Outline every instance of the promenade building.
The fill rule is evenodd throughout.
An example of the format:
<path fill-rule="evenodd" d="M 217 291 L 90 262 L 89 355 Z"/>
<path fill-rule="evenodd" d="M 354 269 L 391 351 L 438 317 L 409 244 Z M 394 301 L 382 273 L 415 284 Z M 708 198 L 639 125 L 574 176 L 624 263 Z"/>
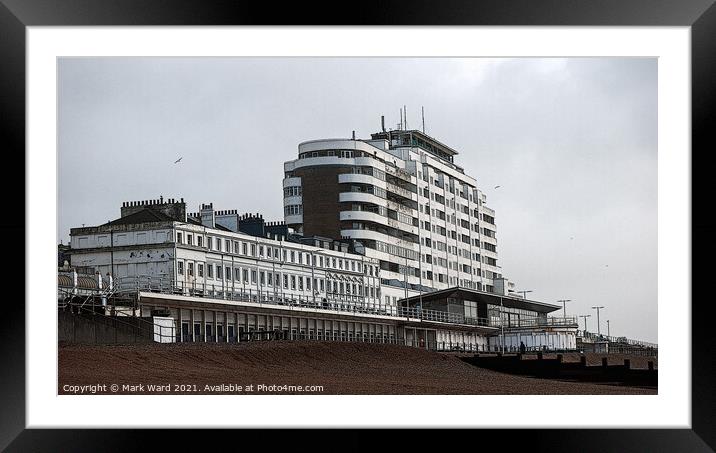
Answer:
<path fill-rule="evenodd" d="M 382 131 L 371 135 L 371 139 L 323 139 L 304 142 L 298 145 L 298 158 L 284 163 L 285 177 L 283 181 L 285 223 L 299 233 L 354 241 L 356 250 L 379 262 L 385 303 L 396 305 L 398 300 L 431 291 L 457 287 L 489 292 L 506 292 L 510 284 L 502 281 L 498 289 L 495 280 L 504 278 L 498 262 L 497 231 L 495 213 L 487 204 L 486 195 L 480 189 L 476 180 L 455 162 L 458 151 L 418 130 L 387 130 L 383 127 Z"/>

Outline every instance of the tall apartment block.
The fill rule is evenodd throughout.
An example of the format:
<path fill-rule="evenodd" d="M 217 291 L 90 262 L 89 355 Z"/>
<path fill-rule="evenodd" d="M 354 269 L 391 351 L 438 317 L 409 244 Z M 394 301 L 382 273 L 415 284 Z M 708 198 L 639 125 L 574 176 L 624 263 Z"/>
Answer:
<path fill-rule="evenodd" d="M 485 194 L 479 189 L 475 178 L 454 162 L 458 151 L 418 130 L 386 130 L 383 122 L 382 132 L 371 134 L 371 139 L 327 139 L 307 141 L 299 144 L 298 159 L 284 163 L 284 211 L 286 224 L 304 235 L 353 240 L 356 248 L 367 256 L 379 260 L 384 298 L 391 303 L 403 298 L 452 287 L 462 287 L 481 291 L 507 294 L 507 284 L 498 265 L 495 212 L 487 206 Z"/>

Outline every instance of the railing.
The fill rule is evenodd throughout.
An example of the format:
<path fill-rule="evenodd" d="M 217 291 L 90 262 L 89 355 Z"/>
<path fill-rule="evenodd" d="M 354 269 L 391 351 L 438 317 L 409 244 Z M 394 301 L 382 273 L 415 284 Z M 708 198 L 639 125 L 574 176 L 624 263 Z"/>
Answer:
<path fill-rule="evenodd" d="M 416 193 L 408 190 L 397 185 L 392 183 L 386 182 L 387 190 L 408 199 L 412 200 Z"/>
<path fill-rule="evenodd" d="M 340 312 L 358 313 L 398 317 L 445 323 L 501 328 L 499 318 L 494 320 L 476 317 L 467 317 L 462 314 L 414 307 L 399 307 L 384 304 L 378 299 L 373 300 L 357 295 L 339 295 L 330 292 L 322 293 L 326 296 L 298 295 L 283 294 L 277 286 L 277 291 L 240 288 L 229 288 L 219 285 L 188 283 L 161 277 L 123 277 L 116 280 L 116 292 L 139 291 L 207 298 L 221 300 L 256 303 L 260 305 L 269 305 L 292 308 L 306 308 Z M 575 317 L 548 317 L 546 318 L 521 318 L 517 321 L 504 319 L 504 328 L 541 327 L 569 327 L 578 325 Z"/>
<path fill-rule="evenodd" d="M 397 167 L 394 167 L 387 164 L 386 169 L 386 173 L 401 179 L 407 182 L 412 183 L 411 177 L 410 173 Z"/>
<path fill-rule="evenodd" d="M 444 322 L 449 323 L 485 326 L 490 326 L 488 319 L 484 318 L 474 318 L 466 317 L 462 314 L 409 307 L 398 307 L 399 316 L 428 321 Z"/>
<path fill-rule="evenodd" d="M 609 336 L 581 330 L 577 331 L 577 337 L 593 341 L 606 341 L 610 343 L 610 348 L 612 344 L 617 345 L 633 346 L 656 349 L 658 348 L 658 344 L 648 342 L 644 341 L 631 339 L 624 337 L 619 337 Z"/>
<path fill-rule="evenodd" d="M 139 317 L 127 316 L 119 316 L 114 311 L 114 307 L 105 306 L 96 304 L 86 305 L 82 303 L 65 302 L 58 303 L 58 310 L 69 311 L 86 319 L 90 319 L 95 322 L 99 322 L 113 328 L 122 328 L 132 333 L 134 339 L 141 338 L 150 339 L 156 342 L 172 342 L 176 341 L 175 327 L 163 326 Z M 106 309 L 112 310 L 109 315 L 104 312 Z"/>
<path fill-rule="evenodd" d="M 291 308 L 308 308 L 334 311 L 392 316 L 397 316 L 396 307 L 380 303 L 378 299 L 372 300 L 356 295 L 344 295 L 336 296 L 329 292 L 325 293 L 327 297 L 314 297 L 310 295 L 300 296 L 283 294 L 279 291 L 238 288 L 227 288 L 220 285 L 198 284 L 189 284 L 185 282 L 174 282 L 168 279 L 159 277 L 128 277 L 118 279 L 118 285 L 124 290 L 142 291 L 232 301 L 256 303 L 260 305 L 273 305 Z"/>
<path fill-rule="evenodd" d="M 213 285 L 201 284 L 187 284 L 183 282 L 173 282 L 169 279 L 158 277 L 127 277 L 118 279 L 117 284 L 123 291 L 131 289 L 138 291 L 153 292 L 234 301 L 257 303 L 261 305 L 272 305 L 291 308 L 295 307 L 317 309 L 339 312 L 359 313 L 418 319 L 425 321 L 441 322 L 482 326 L 490 326 L 488 320 L 484 318 L 470 318 L 460 314 L 440 311 L 401 307 L 376 303 L 358 296 L 342 296 L 343 300 L 335 297 L 330 299 L 308 296 L 290 296 L 270 291 L 258 291 L 250 289 L 240 289 L 232 290 Z"/>
<path fill-rule="evenodd" d="M 343 190 L 343 193 L 363 193 L 376 196 L 385 199 L 387 196 L 386 190 L 378 187 L 372 186 L 367 187 L 364 189 L 359 188 L 355 186 L 351 186 L 349 190 Z"/>
<path fill-rule="evenodd" d="M 566 327 L 577 326 L 577 317 L 549 317 L 543 318 L 537 317 L 535 318 L 519 318 L 517 322 L 513 319 L 505 320 L 505 328 L 541 327 Z"/>

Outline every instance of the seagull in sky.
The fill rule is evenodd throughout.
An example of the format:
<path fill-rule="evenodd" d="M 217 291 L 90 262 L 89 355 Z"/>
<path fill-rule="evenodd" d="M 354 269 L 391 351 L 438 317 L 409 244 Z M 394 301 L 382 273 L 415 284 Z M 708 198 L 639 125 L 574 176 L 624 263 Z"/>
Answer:
<path fill-rule="evenodd" d="M 182 157 L 181 157 L 175 161 L 174 164 L 178 163 L 184 158 Z"/>
<path fill-rule="evenodd" d="M 493 188 L 496 189 L 502 186 L 498 185 Z"/>

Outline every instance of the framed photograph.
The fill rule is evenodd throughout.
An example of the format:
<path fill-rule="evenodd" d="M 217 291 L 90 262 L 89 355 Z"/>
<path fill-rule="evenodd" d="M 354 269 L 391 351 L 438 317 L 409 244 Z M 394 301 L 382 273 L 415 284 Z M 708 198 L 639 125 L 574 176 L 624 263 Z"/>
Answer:
<path fill-rule="evenodd" d="M 481 428 L 478 434 L 504 438 L 503 428 L 520 430 L 514 446 L 586 451 L 715 449 L 713 365 L 706 304 L 693 289 L 708 267 L 690 261 L 693 242 L 710 247 L 708 221 L 691 220 L 708 190 L 694 186 L 698 147 L 705 148 L 712 108 L 716 10 L 708 0 L 654 5 L 648 2 L 472 2 L 363 4 L 350 16 L 324 5 L 276 7 L 251 3 L 59 2 L 2 0 L 3 106 L 9 148 L 26 169 L 26 221 L 6 225 L 8 237 L 26 237 L 25 301 L 9 303 L 2 339 L 2 448 L 11 451 L 71 449 L 126 449 L 143 442 L 136 428 Z M 165 447 L 206 448 L 210 444 L 169 433 Z M 371 441 L 352 432 L 338 437 L 369 449 Z M 262 431 L 243 432 L 260 443 L 270 442 Z M 310 433 L 291 431 L 290 438 L 309 443 Z M 234 435 L 224 429 L 217 436 L 232 443 Z M 421 444 L 411 435 L 401 445 Z"/>

